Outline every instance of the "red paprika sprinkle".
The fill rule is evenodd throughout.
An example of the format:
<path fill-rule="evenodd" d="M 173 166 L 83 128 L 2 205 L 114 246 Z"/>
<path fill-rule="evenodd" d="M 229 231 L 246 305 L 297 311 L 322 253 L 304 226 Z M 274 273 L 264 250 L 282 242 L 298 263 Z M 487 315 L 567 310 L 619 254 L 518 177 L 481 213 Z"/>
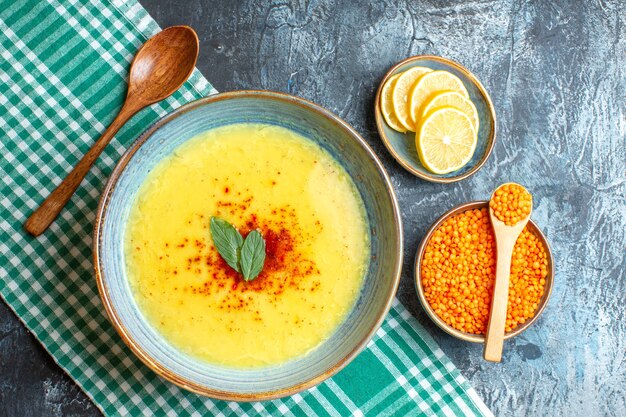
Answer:
<path fill-rule="evenodd" d="M 228 265 L 221 257 L 213 245 L 209 245 L 210 237 L 185 239 L 185 242 L 194 242 L 184 248 L 189 254 L 187 261 L 187 270 L 195 272 L 202 281 L 188 287 L 192 294 L 207 295 L 214 293 L 224 294 L 219 307 L 230 311 L 248 309 L 252 307 L 252 297 L 244 295 L 248 293 L 260 293 L 269 295 L 271 302 L 278 302 L 282 294 L 288 289 L 292 291 L 300 291 L 305 294 L 319 289 L 320 284 L 318 280 L 311 281 L 308 277 L 321 273 L 314 262 L 301 248 L 311 237 L 310 233 L 306 232 L 299 226 L 294 209 L 288 206 L 272 209 L 270 217 L 261 219 L 256 213 L 249 213 L 245 206 L 233 222 L 244 238 L 253 230 L 259 230 L 265 241 L 266 247 L 266 257 L 264 267 L 258 277 L 251 281 L 244 281 L 240 274 Z M 218 201 L 217 207 L 226 207 L 238 205 L 229 201 Z M 252 198 L 246 198 L 246 203 L 252 202 Z M 322 228 L 318 221 L 315 227 Z M 249 311 L 254 315 L 254 310 Z"/>

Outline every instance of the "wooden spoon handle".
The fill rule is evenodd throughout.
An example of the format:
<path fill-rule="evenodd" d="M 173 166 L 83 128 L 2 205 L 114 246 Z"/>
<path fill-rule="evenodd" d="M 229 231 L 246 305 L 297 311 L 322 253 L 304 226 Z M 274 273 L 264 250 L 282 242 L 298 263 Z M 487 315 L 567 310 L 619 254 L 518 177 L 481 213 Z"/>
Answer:
<path fill-rule="evenodd" d="M 510 273 L 511 261 L 515 240 L 506 240 L 500 247 L 498 245 L 496 271 L 496 275 L 489 320 L 486 333 L 483 358 L 488 361 L 497 362 L 501 361 L 507 313 Z"/>
<path fill-rule="evenodd" d="M 94 163 L 105 148 L 124 123 L 134 115 L 141 107 L 129 105 L 125 104 L 111 124 L 68 175 L 46 199 L 37 210 L 33 212 L 24 225 L 25 230 L 33 236 L 38 236 L 45 231 L 58 215 L 74 193 Z"/>

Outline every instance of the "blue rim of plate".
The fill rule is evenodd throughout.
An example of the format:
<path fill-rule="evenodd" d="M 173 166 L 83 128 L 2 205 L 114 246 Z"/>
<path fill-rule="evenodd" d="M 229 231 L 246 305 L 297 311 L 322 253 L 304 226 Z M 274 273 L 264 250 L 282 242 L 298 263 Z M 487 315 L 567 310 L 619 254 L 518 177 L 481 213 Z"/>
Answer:
<path fill-rule="evenodd" d="M 380 83 L 376 96 L 374 113 L 378 132 L 385 146 L 393 157 L 401 166 L 414 175 L 428 181 L 438 183 L 453 183 L 469 177 L 474 174 L 485 164 L 492 152 L 496 141 L 497 121 L 494 106 L 488 93 L 479 80 L 467 69 L 458 63 L 446 58 L 430 55 L 420 55 L 407 58 L 392 67 L 386 74 Z M 382 88 L 390 77 L 407 69 L 424 63 L 428 63 L 427 67 L 435 69 L 445 69 L 460 77 L 468 89 L 471 97 L 479 112 L 480 126 L 478 136 L 478 144 L 474 155 L 465 167 L 451 173 L 442 175 L 432 173 L 426 170 L 420 162 L 415 149 L 414 138 L 412 132 L 403 133 L 397 132 L 389 127 L 383 118 L 380 106 Z M 405 147 L 401 145 L 407 143 Z"/>

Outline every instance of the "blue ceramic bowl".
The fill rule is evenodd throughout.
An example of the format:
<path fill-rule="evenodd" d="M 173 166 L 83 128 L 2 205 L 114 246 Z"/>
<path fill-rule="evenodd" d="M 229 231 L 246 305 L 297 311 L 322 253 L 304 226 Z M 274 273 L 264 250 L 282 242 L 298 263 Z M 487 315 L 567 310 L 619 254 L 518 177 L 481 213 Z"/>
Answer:
<path fill-rule="evenodd" d="M 362 350 L 381 324 L 389 309 L 398 285 L 401 269 L 403 249 L 401 220 L 397 203 L 388 175 L 374 153 L 354 129 L 334 115 L 313 103 L 285 94 L 263 91 L 240 91 L 212 96 L 185 105 L 166 116 L 144 132 L 123 156 L 111 175 L 102 196 L 97 214 L 94 235 L 95 270 L 100 294 L 109 317 L 122 338 L 140 359 L 161 376 L 186 389 L 215 398 L 239 401 L 263 400 L 290 395 L 319 383 L 344 367 Z M 352 177 L 364 202 L 370 225 L 371 259 L 361 292 L 351 312 L 331 337 L 307 355 L 277 366 L 243 370 L 223 367 L 200 361 L 181 352 L 168 343 L 145 319 L 134 300 L 126 273 L 124 254 L 124 236 L 126 223 L 138 190 L 153 167 L 184 142 L 200 133 L 220 126 L 243 122 L 276 124 L 293 130 L 318 144 L 334 156 Z"/>
<path fill-rule="evenodd" d="M 385 145 L 393 157 L 407 170 L 418 177 L 432 182 L 447 183 L 455 182 L 466 178 L 477 172 L 487 160 L 490 155 L 495 144 L 496 136 L 496 119 L 494 107 L 488 94 L 478 79 L 468 70 L 456 62 L 438 56 L 414 56 L 403 61 L 394 66 L 381 81 L 375 101 L 375 117 L 379 134 Z M 446 70 L 460 78 L 463 82 L 477 110 L 479 118 L 479 127 L 476 150 L 471 160 L 462 169 L 443 175 L 431 173 L 423 166 L 418 157 L 415 142 L 415 132 L 400 133 L 387 126 L 380 109 L 380 99 L 382 87 L 391 76 L 405 71 L 415 66 L 420 66 L 430 68 L 434 70 Z"/>

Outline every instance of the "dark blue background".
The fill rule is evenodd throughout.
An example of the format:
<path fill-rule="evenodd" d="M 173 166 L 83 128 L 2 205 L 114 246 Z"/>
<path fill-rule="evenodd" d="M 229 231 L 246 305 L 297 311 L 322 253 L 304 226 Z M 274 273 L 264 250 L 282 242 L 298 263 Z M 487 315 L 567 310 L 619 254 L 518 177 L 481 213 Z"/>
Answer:
<path fill-rule="evenodd" d="M 497 415 L 555 416 L 560 415 L 626 415 L 626 273 L 625 259 L 626 199 L 626 40 L 626 3 L 622 1 L 526 1 L 456 2 L 323 0 L 319 1 L 198 1 L 144 0 L 140 2 L 162 27 L 184 23 L 196 28 L 202 44 L 198 67 L 219 91 L 253 88 L 288 92 L 318 102 L 351 123 L 375 149 L 391 175 L 403 212 L 406 252 L 399 298 L 424 325 Z M 554 251 L 557 271 L 555 291 L 543 316 L 530 330 L 506 344 L 503 364 L 483 362 L 480 347 L 453 339 L 433 326 L 419 307 L 412 281 L 412 260 L 422 235 L 438 216 L 460 202 L 487 198 L 493 188 L 509 179 L 526 185 L 536 197 L 533 218 L 547 234 Z M 498 117 L 498 142 L 488 164 L 473 178 L 451 185 L 425 183 L 406 172 L 389 156 L 376 134 L 372 108 L 377 84 L 390 66 L 409 55 L 433 54 L 455 59 L 475 73 L 492 95 Z M 36 342 L 4 304 L 0 302 L 0 416 L 92 416 L 100 413 Z"/>

